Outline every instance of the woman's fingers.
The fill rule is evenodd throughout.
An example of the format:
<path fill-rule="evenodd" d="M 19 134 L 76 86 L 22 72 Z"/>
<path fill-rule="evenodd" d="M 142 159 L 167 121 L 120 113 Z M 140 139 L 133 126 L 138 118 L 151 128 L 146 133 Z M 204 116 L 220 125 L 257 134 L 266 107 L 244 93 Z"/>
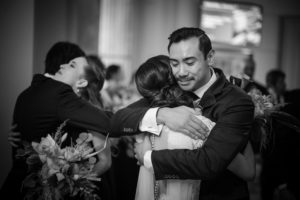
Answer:
<path fill-rule="evenodd" d="M 20 142 L 21 142 L 21 138 L 12 137 L 8 137 L 8 141 L 10 145 L 14 147 L 18 147 Z"/>

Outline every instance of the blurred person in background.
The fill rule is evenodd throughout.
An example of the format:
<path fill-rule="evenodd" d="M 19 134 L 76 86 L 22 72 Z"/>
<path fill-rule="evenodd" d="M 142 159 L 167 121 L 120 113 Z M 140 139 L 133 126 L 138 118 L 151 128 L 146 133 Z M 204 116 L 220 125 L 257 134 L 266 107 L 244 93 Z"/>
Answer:
<path fill-rule="evenodd" d="M 276 199 L 288 199 L 293 200 L 300 199 L 299 183 L 300 177 L 300 172 L 299 170 L 300 166 L 295 159 L 300 157 L 300 149 L 299 145 L 300 141 L 300 133 L 294 129 L 281 123 L 272 123 L 272 136 L 268 145 L 262 152 L 262 169 L 260 177 L 261 187 L 261 196 L 263 200 Z M 266 81 L 268 90 L 274 102 L 274 104 L 280 106 L 280 111 L 290 114 L 295 117 L 295 121 L 300 120 L 299 113 L 300 112 L 299 105 L 299 90 L 286 91 L 286 87 L 285 78 L 286 77 L 285 73 L 280 70 L 275 69 L 268 72 L 266 76 Z"/>
<path fill-rule="evenodd" d="M 101 181 L 97 185 L 99 186 L 99 190 L 101 193 L 101 198 L 104 200 L 117 200 L 116 180 L 115 175 L 115 159 L 116 158 L 112 157 L 111 158 L 112 163 L 110 168 L 106 172 L 101 175 Z M 91 54 L 87 56 L 87 58 L 89 63 L 92 67 L 97 68 L 102 77 L 106 77 L 105 76 L 106 71 L 105 66 L 100 57 L 94 54 Z M 119 140 L 119 138 L 109 138 L 112 150 L 113 151 L 115 150 L 117 143 Z M 102 95 L 99 102 L 101 106 L 102 109 L 103 107 L 103 102 Z M 101 91 L 99 89 L 99 95 L 101 95 Z"/>
<path fill-rule="evenodd" d="M 249 80 L 250 82 L 251 83 L 246 86 L 248 87 L 244 89 L 247 91 L 249 91 L 253 88 L 256 88 L 260 90 L 263 93 L 261 94 L 267 95 L 268 93 L 266 87 L 259 83 L 255 80 L 254 81 L 254 77 L 256 66 L 256 64 L 254 59 L 253 54 L 249 54 L 251 55 L 246 55 L 248 56 L 243 59 L 243 68 L 244 78 Z"/>
<path fill-rule="evenodd" d="M 286 90 L 285 75 L 286 77 L 285 73 L 280 70 L 272 70 L 268 72 L 266 76 L 266 81 L 269 94 L 271 95 L 273 99 L 275 104 L 281 103 L 281 104 L 285 103 L 285 97 L 284 97 Z"/>
<path fill-rule="evenodd" d="M 273 99 L 275 104 L 280 104 L 284 105 L 284 109 L 289 113 L 300 119 L 300 111 L 299 107 L 300 107 L 299 103 L 300 99 L 300 89 L 287 90 L 286 88 L 286 84 L 285 80 L 286 76 L 284 72 L 280 70 L 272 70 L 267 73 L 266 78 L 267 87 L 269 92 Z"/>
<path fill-rule="evenodd" d="M 105 109 L 110 110 L 114 112 L 115 111 L 121 106 L 122 106 L 122 91 L 125 89 L 123 83 L 124 79 L 124 75 L 122 71 L 120 66 L 114 64 L 109 66 L 106 70 L 105 81 L 104 87 L 101 93 L 103 99 L 104 107 Z"/>
<path fill-rule="evenodd" d="M 130 84 L 126 84 L 124 74 L 122 70 L 120 65 L 119 65 L 114 64 L 109 66 L 106 70 L 106 79 L 103 90 L 101 92 L 105 109 L 109 110 L 114 112 L 122 108 L 139 99 L 140 97 L 135 87 L 134 80 L 134 74 L 133 74 L 129 83 Z"/>
<path fill-rule="evenodd" d="M 137 165 L 133 150 L 134 138 L 129 136 L 125 136 L 118 139 L 112 139 L 112 145 L 114 149 L 112 150 L 114 155 L 113 160 L 113 171 L 115 179 L 115 183 L 117 192 L 117 198 L 124 200 L 130 200 L 134 199 L 137 182 L 139 166 Z M 101 92 L 102 97 L 104 105 L 104 109 L 109 110 L 114 112 L 128 105 L 134 101 L 138 100 L 137 92 L 134 81 L 133 76 L 130 78 L 132 79 L 127 87 L 124 84 L 124 75 L 120 65 L 113 64 L 109 66 L 106 70 L 106 80 L 104 88 Z"/>
<path fill-rule="evenodd" d="M 106 174 L 110 173 L 114 180 L 113 187 L 117 192 L 115 193 L 117 199 L 130 200 L 134 199 L 137 182 L 138 173 L 139 167 L 136 162 L 134 155 L 133 147 L 134 141 L 133 137 L 126 136 L 119 138 L 114 138 L 110 139 L 112 148 L 112 167 Z M 103 89 L 101 92 L 101 96 L 103 101 L 103 105 L 104 109 L 110 111 L 114 112 L 123 107 L 126 106 L 140 98 L 135 87 L 134 78 L 133 80 L 134 74 L 131 78 L 129 85 L 125 85 L 124 82 L 125 77 L 120 65 L 112 64 L 105 69 L 105 81 Z"/>

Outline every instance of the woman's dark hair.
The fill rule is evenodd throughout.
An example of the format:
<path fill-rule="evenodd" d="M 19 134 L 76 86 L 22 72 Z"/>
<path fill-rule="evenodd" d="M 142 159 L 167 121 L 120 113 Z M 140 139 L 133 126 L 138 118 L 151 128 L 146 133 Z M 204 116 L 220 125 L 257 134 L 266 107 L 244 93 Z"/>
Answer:
<path fill-rule="evenodd" d="M 89 102 L 93 105 L 99 108 L 103 108 L 102 98 L 101 100 L 100 92 L 103 86 L 104 82 L 104 73 L 103 68 L 100 67 L 92 61 L 89 57 L 86 57 L 87 60 L 89 64 L 89 66 L 85 68 L 85 73 L 84 78 L 88 81 L 88 85 L 84 88 L 80 90 L 80 96 L 85 100 Z"/>
<path fill-rule="evenodd" d="M 183 91 L 178 85 L 172 73 L 171 68 L 169 64 L 169 57 L 163 55 L 159 55 L 149 59 L 139 67 L 135 75 L 135 79 L 138 90 L 140 94 L 150 102 L 151 107 L 162 106 L 175 107 L 180 105 L 193 106 L 193 93 Z"/>
<path fill-rule="evenodd" d="M 96 67 L 99 67 L 103 73 L 104 75 L 105 73 L 105 66 L 100 57 L 94 54 L 91 54 L 87 56 L 88 58 L 88 62 L 89 60 L 90 64 L 96 65 Z"/>

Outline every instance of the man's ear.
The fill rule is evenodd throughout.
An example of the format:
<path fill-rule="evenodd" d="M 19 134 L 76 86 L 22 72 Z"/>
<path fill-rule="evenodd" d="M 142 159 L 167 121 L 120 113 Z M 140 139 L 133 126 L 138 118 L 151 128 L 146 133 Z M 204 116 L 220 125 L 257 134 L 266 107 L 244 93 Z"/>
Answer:
<path fill-rule="evenodd" d="M 214 57 L 215 51 L 212 49 L 208 52 L 207 57 L 207 61 L 210 66 L 213 66 L 214 64 Z"/>
<path fill-rule="evenodd" d="M 81 79 L 77 81 L 76 84 L 76 88 L 78 89 L 86 87 L 88 85 L 88 81 L 85 79 Z"/>

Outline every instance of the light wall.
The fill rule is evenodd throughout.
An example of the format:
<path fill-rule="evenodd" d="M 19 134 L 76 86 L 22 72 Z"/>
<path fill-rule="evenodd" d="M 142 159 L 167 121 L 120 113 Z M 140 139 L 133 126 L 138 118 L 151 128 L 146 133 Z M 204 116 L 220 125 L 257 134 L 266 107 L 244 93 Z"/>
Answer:
<path fill-rule="evenodd" d="M 50 1 L 48 0 L 44 1 L 35 0 L 35 7 L 34 11 L 35 13 L 34 24 L 35 22 L 34 31 L 34 64 L 33 73 L 44 73 L 44 63 L 45 57 L 47 52 L 54 43 L 58 41 L 67 41 L 67 5 L 66 0 L 54 0 Z"/>
<path fill-rule="evenodd" d="M 33 61 L 34 19 L 34 0 L 6 0 L 4 1 L 0 1 L 0 22 L 1 30 L 0 45 L 1 49 L 0 60 L 0 84 L 1 98 L 0 109 L 1 113 L 0 124 L 0 156 L 1 160 L 0 181 L 0 186 L 1 186 L 11 166 L 11 148 L 7 141 L 7 135 L 12 123 L 12 114 L 17 95 L 26 87 L 31 83 Z"/>
<path fill-rule="evenodd" d="M 281 34 L 280 25 L 280 17 L 282 16 L 299 15 L 300 5 L 297 0 L 250 0 L 252 1 L 244 0 L 237 0 L 240 2 L 251 2 L 256 3 L 263 6 L 263 20 L 262 41 L 261 45 L 257 48 L 253 49 L 254 53 L 254 57 L 256 61 L 256 68 L 255 79 L 264 84 L 265 80 L 266 73 L 270 70 L 276 68 L 281 68 L 278 63 L 280 54 L 280 32 Z"/>
<path fill-rule="evenodd" d="M 139 20 L 136 32 L 138 36 L 136 49 L 134 50 L 136 57 L 132 57 L 135 59 L 133 63 L 135 68 L 147 59 L 153 56 L 160 54 L 168 54 L 167 50 L 168 40 L 169 34 L 180 27 L 184 27 L 198 26 L 199 22 L 199 2 L 201 1 L 195 0 L 166 0 L 162 1 L 158 0 L 144 0 L 140 7 L 139 12 L 139 16 L 135 19 Z"/>
<path fill-rule="evenodd" d="M 103 11 L 100 20 L 105 23 L 105 27 L 100 30 L 100 35 L 103 33 L 110 36 L 99 41 L 100 56 L 103 57 L 107 64 L 114 62 L 118 62 L 125 66 L 124 69 L 129 73 L 134 72 L 140 64 L 150 57 L 159 54 L 167 54 L 168 37 L 171 32 L 180 27 L 187 26 L 194 26 L 199 27 L 200 8 L 202 0 L 101 0 L 109 5 L 109 9 L 102 7 Z M 279 45 L 280 47 L 280 17 L 287 15 L 298 15 L 300 8 L 296 0 L 278 0 L 274 1 L 270 0 L 238 0 L 235 2 L 250 2 L 260 4 L 263 8 L 263 20 L 262 41 L 260 46 L 255 48 L 249 49 L 247 51 L 253 52 L 257 67 L 254 79 L 263 84 L 265 83 L 265 76 L 268 71 L 275 68 L 280 68 L 278 63 L 280 54 Z M 234 49 L 229 46 L 220 48 L 213 44 L 216 49 L 216 55 L 225 58 L 225 62 L 231 62 L 237 58 L 237 63 L 243 57 L 244 52 L 239 49 Z M 120 9 L 121 3 L 123 7 Z M 101 51 L 101 44 L 103 46 Z"/>
<path fill-rule="evenodd" d="M 99 20 L 99 8 L 100 0 L 88 0 L 90 1 L 82 0 L 35 0 L 34 37 L 34 73 L 40 73 L 44 72 L 44 62 L 47 52 L 53 44 L 59 41 L 69 41 L 77 44 L 88 54 L 98 54 L 98 42 Z"/>
<path fill-rule="evenodd" d="M 168 54 L 167 50 L 168 38 L 171 32 L 180 27 L 185 26 L 198 26 L 199 22 L 199 0 L 102 0 L 100 15 L 99 49 L 99 53 L 106 65 L 113 64 L 120 64 L 127 76 L 127 82 L 130 78 L 130 76 L 146 59 L 159 54 Z"/>

